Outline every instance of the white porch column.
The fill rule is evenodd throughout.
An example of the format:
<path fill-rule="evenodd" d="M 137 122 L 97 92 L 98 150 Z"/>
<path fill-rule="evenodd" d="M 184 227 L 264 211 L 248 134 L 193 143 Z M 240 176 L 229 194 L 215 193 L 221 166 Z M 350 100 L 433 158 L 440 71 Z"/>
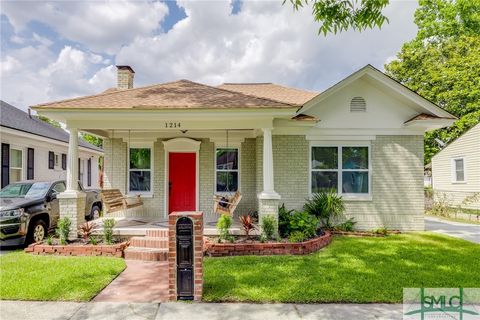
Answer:
<path fill-rule="evenodd" d="M 86 194 L 78 190 L 78 128 L 69 128 L 70 134 L 67 161 L 66 191 L 57 195 L 59 202 L 60 218 L 68 217 L 71 222 L 71 227 L 69 235 L 69 241 L 78 237 L 77 232 L 79 226 L 85 222 Z"/>
<path fill-rule="evenodd" d="M 263 191 L 258 196 L 259 201 L 258 204 L 258 209 L 260 224 L 263 218 L 267 215 L 272 215 L 278 222 L 278 208 L 281 197 L 274 189 L 274 174 L 273 161 L 272 138 L 271 128 L 264 128 L 263 131 Z"/>
<path fill-rule="evenodd" d="M 67 175 L 66 179 L 67 185 L 67 191 L 73 191 L 78 190 L 78 176 L 77 178 L 78 172 L 78 128 L 68 128 L 70 132 L 69 141 L 68 153 L 67 157 Z"/>

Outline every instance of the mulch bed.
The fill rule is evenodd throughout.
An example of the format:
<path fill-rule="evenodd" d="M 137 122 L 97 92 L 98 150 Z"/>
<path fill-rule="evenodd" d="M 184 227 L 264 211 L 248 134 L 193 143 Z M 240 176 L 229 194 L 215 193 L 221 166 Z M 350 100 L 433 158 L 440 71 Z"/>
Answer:
<path fill-rule="evenodd" d="M 330 243 L 332 238 L 332 232 L 326 231 L 324 235 L 302 242 L 297 243 L 279 242 L 271 242 L 265 243 L 249 241 L 250 242 L 224 243 L 214 243 L 205 238 L 204 243 L 204 254 L 213 257 L 231 256 L 252 255 L 305 255 L 317 251 Z"/>
<path fill-rule="evenodd" d="M 25 252 L 40 255 L 51 255 L 74 256 L 101 256 L 124 257 L 124 251 L 128 246 L 130 242 L 126 241 L 125 242 L 117 243 L 111 245 L 101 244 L 97 245 L 87 244 L 82 244 L 78 242 L 64 245 L 50 245 L 43 243 L 34 243 L 25 248 Z"/>

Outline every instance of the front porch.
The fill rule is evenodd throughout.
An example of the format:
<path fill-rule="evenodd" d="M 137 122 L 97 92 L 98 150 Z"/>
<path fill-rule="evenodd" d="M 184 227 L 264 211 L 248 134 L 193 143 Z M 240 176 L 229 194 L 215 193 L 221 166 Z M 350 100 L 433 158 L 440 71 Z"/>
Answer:
<path fill-rule="evenodd" d="M 163 218 L 143 217 L 118 217 L 120 218 L 115 218 L 116 222 L 114 229 L 114 235 L 121 237 L 145 236 L 148 230 L 168 230 L 168 219 Z M 214 236 L 218 235 L 218 231 L 216 228 L 216 220 L 204 221 L 204 235 L 209 236 Z M 241 230 L 241 226 L 238 219 L 234 219 L 233 226 L 229 229 L 232 235 L 243 235 L 243 231 Z M 97 229 L 101 232 L 103 224 L 103 217 L 92 221 L 97 225 Z"/>

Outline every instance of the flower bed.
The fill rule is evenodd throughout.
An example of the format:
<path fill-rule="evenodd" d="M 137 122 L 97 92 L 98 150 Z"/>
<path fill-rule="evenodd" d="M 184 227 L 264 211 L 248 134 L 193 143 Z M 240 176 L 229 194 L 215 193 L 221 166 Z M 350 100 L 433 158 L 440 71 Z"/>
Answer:
<path fill-rule="evenodd" d="M 272 242 L 268 243 L 255 242 L 251 243 L 213 243 L 206 240 L 204 244 L 204 248 L 205 254 L 214 257 L 249 255 L 305 255 L 317 251 L 326 246 L 331 242 L 332 236 L 331 232 L 326 231 L 324 235 L 303 242 L 295 243 Z"/>
<path fill-rule="evenodd" d="M 82 245 L 78 244 L 64 245 L 50 245 L 42 243 L 36 243 L 32 244 L 25 248 L 25 252 L 35 254 L 42 255 L 46 255 L 50 254 L 52 255 L 75 256 L 101 256 L 124 257 L 124 250 L 128 247 L 129 243 L 128 241 L 125 242 L 123 242 L 110 245 L 94 245 L 88 244 Z"/>
<path fill-rule="evenodd" d="M 384 237 L 389 234 L 400 234 L 401 232 L 397 230 L 390 230 L 385 233 L 372 232 L 368 231 L 343 231 L 335 230 L 334 229 L 333 234 L 340 235 L 348 236 L 365 237 Z"/>

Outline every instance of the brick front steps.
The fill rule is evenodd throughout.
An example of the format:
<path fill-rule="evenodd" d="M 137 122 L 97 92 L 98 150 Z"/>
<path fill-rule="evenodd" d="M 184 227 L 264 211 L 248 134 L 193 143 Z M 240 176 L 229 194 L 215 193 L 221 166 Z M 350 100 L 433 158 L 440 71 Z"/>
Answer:
<path fill-rule="evenodd" d="M 34 254 L 43 255 L 50 254 L 54 255 L 73 256 L 102 256 L 123 257 L 124 250 L 128 247 L 128 242 L 123 242 L 118 244 L 108 245 L 58 245 L 36 244 L 32 244 L 25 248 L 25 252 Z"/>
<path fill-rule="evenodd" d="M 213 243 L 205 242 L 204 249 L 207 255 L 214 257 L 249 255 L 302 255 L 314 252 L 326 246 L 331 242 L 332 235 L 328 230 L 323 236 L 319 237 L 299 243 L 284 243 L 280 242 L 270 243 Z"/>
<path fill-rule="evenodd" d="M 137 236 L 130 238 L 130 245 L 125 251 L 125 259 L 128 260 L 159 261 L 167 261 L 168 257 L 168 229 L 152 229 L 146 231 L 146 237 Z"/>

